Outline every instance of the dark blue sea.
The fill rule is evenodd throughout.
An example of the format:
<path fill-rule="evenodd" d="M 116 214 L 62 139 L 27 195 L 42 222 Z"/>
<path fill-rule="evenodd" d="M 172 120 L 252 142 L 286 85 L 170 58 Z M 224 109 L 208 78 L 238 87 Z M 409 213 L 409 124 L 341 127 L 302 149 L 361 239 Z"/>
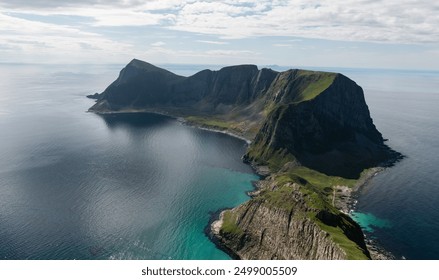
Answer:
<path fill-rule="evenodd" d="M 363 87 L 372 118 L 379 131 L 389 140 L 387 144 L 395 150 L 403 154 L 405 158 L 394 166 L 377 175 L 360 192 L 354 217 L 363 227 L 368 237 L 376 240 L 386 249 L 401 259 L 439 259 L 439 72 L 415 71 L 383 71 L 365 70 L 361 71 L 349 69 L 344 72 Z"/>
<path fill-rule="evenodd" d="M 189 127 L 172 118 L 150 114 L 123 114 L 100 116 L 85 111 L 94 103 L 84 95 L 100 92 L 115 79 L 123 65 L 28 65 L 0 64 L 0 257 L 4 259 L 230 259 L 227 255 L 217 248 L 203 233 L 212 213 L 222 208 L 233 207 L 249 199 L 245 193 L 253 188 L 251 182 L 258 179 L 249 166 L 242 163 L 240 158 L 247 148 L 244 141 L 222 134 Z M 416 259 L 439 259 L 439 158 L 439 124 L 439 72 L 377 70 L 327 69 L 341 72 L 350 77 L 363 87 L 372 117 L 390 146 L 406 156 L 401 162 L 374 177 L 360 192 L 357 206 L 353 214 L 363 227 L 368 237 L 376 240 L 399 258 Z M 170 70 L 183 75 L 189 75 L 206 67 L 165 65 Z"/>

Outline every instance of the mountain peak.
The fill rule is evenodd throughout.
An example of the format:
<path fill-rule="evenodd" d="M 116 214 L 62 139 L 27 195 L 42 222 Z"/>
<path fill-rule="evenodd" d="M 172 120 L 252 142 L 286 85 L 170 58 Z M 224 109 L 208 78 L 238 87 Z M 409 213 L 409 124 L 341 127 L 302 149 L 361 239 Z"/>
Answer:
<path fill-rule="evenodd" d="M 142 69 L 151 71 L 152 70 L 158 71 L 157 70 L 167 71 L 167 70 L 160 68 L 149 63 L 138 59 L 134 58 L 126 65 Z"/>

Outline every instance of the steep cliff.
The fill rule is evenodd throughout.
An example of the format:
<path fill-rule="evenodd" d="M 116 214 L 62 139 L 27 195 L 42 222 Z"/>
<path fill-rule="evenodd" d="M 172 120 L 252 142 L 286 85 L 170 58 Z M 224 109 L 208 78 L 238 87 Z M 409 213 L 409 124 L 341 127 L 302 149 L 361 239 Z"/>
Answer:
<path fill-rule="evenodd" d="M 258 194 L 249 201 L 233 209 L 222 212 L 220 220 L 212 224 L 212 231 L 215 238 L 219 239 L 224 246 L 235 253 L 240 259 L 330 259 L 334 260 L 343 259 L 370 259 L 370 255 L 366 247 L 360 227 L 348 216 L 340 212 L 327 202 L 324 192 L 307 182 L 296 183 L 294 179 L 276 175 L 265 180 Z"/>
<path fill-rule="evenodd" d="M 225 67 L 218 71 L 204 70 L 189 77 L 183 77 L 139 60 L 133 60 L 121 71 L 117 80 L 101 93 L 90 96 L 98 100 L 89 111 L 100 113 L 120 111 L 158 111 L 185 118 L 190 122 L 233 132 L 253 141 L 243 158 L 247 162 L 271 175 L 260 183 L 260 188 L 247 203 L 223 213 L 221 218 L 212 228 L 215 236 L 226 249 L 245 259 L 370 259 L 360 227 L 348 216 L 336 209 L 338 190 L 352 186 L 354 181 L 345 178 L 358 179 L 363 169 L 391 163 L 401 156 L 385 145 L 383 137 L 373 124 L 361 87 L 347 77 L 336 73 L 296 70 L 277 72 L 270 69 L 259 69 L 253 65 L 245 65 Z"/>
<path fill-rule="evenodd" d="M 362 90 L 355 82 L 340 74 L 325 74 L 325 78 L 320 78 L 317 85 L 296 77 L 288 77 L 283 80 L 284 85 L 275 93 L 271 92 L 270 103 L 272 108 L 245 157 L 249 161 L 258 164 L 268 164 L 275 170 L 295 157 L 301 164 L 329 175 L 357 178 L 364 169 L 376 166 L 394 158 L 396 154 L 385 145 L 381 134 L 373 124 Z M 307 85 L 307 88 L 303 89 L 303 84 Z"/>
<path fill-rule="evenodd" d="M 202 112 L 213 112 L 224 113 L 237 106 L 245 107 L 264 94 L 275 77 L 277 72 L 267 69 L 260 70 L 254 65 L 245 65 L 225 67 L 218 71 L 204 70 L 189 77 L 178 76 L 168 71 L 154 66 L 148 63 L 134 59 L 121 71 L 118 78 L 98 96 L 97 102 L 89 111 L 98 112 L 117 111 L 129 109 L 181 107 Z"/>

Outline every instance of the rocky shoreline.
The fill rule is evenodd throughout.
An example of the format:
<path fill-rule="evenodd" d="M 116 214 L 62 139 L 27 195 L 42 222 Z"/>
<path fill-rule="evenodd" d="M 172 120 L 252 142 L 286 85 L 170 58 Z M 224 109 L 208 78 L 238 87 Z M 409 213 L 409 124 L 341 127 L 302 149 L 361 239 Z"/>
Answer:
<path fill-rule="evenodd" d="M 335 201 L 338 201 L 335 206 L 343 212 L 349 214 L 355 210 L 356 205 L 359 198 L 359 191 L 367 185 L 370 180 L 385 169 L 381 167 L 375 167 L 363 172 L 362 176 L 358 180 L 355 186 L 351 188 L 344 186 L 337 186 L 341 191 L 341 196 Z M 396 259 L 394 255 L 390 252 L 386 251 L 377 241 L 370 238 L 363 231 L 366 244 L 367 248 L 371 254 L 372 260 L 391 260 Z"/>
<path fill-rule="evenodd" d="M 139 113 L 147 113 L 160 115 L 168 117 L 175 119 L 181 123 L 190 126 L 195 127 L 199 129 L 225 134 L 239 139 L 244 141 L 248 144 L 251 144 L 252 141 L 245 137 L 237 131 L 229 130 L 231 129 L 223 130 L 219 129 L 210 127 L 210 126 L 197 123 L 186 120 L 185 116 L 177 116 L 177 114 L 173 114 L 166 111 L 161 110 L 145 109 L 125 109 L 127 110 L 109 111 L 103 112 L 91 110 L 86 111 L 92 113 L 100 115 L 122 114 Z"/>

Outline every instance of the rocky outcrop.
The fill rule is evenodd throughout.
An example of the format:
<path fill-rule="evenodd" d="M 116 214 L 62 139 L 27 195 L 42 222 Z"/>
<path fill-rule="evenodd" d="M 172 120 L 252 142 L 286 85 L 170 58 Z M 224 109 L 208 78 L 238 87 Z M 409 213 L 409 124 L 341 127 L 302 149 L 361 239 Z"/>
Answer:
<path fill-rule="evenodd" d="M 224 245 L 230 248 L 242 259 L 263 259 L 267 260 L 282 259 L 301 259 L 340 260 L 347 259 L 346 253 L 333 241 L 327 233 L 323 231 L 313 222 L 309 218 L 297 217 L 294 216 L 294 211 L 289 213 L 281 209 L 274 209 L 266 205 L 259 202 L 251 201 L 240 206 L 236 209 L 232 210 L 232 215 L 237 215 L 237 226 L 242 229 L 242 235 L 236 235 L 223 231 L 219 235 Z"/>
<path fill-rule="evenodd" d="M 288 183 L 278 189 L 266 190 L 249 201 L 231 210 L 227 210 L 221 214 L 221 220 L 213 224 L 212 229 L 215 238 L 219 239 L 221 243 L 241 259 L 328 259 L 333 260 L 354 259 L 371 259 L 363 238 L 363 234 L 359 226 L 349 217 L 326 205 L 320 209 L 310 206 L 305 195 L 301 192 L 299 188 L 307 188 L 296 183 Z M 282 195 L 282 201 L 277 200 L 272 193 Z"/>

